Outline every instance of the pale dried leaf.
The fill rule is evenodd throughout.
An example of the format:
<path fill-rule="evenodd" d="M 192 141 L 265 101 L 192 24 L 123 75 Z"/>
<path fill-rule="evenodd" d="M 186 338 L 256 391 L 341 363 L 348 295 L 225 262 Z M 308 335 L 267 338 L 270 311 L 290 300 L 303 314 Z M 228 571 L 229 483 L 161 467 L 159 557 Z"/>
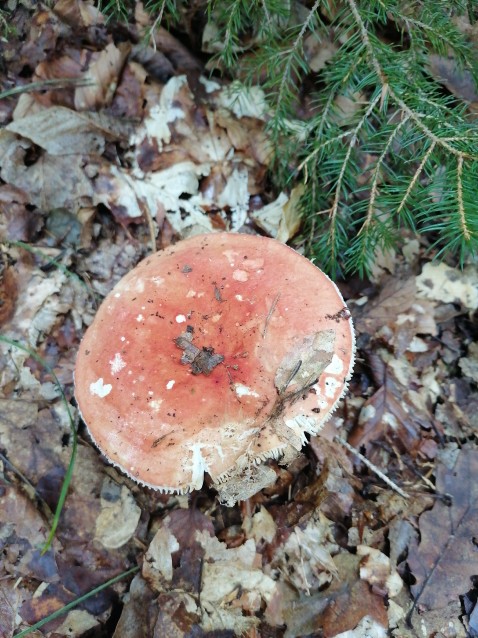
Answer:
<path fill-rule="evenodd" d="M 468 349 L 468 356 L 464 357 L 459 360 L 459 365 L 462 372 L 465 376 L 469 378 L 476 383 L 478 383 L 478 343 L 471 343 Z"/>
<path fill-rule="evenodd" d="M 81 155 L 71 155 L 66 163 L 64 156 L 52 156 L 48 154 L 42 154 L 34 163 L 27 165 L 24 160 L 31 145 L 27 140 L 19 139 L 11 132 L 4 130 L 0 132 L 0 174 L 3 180 L 28 193 L 30 202 L 42 209 L 48 211 L 55 208 L 67 208 L 74 211 L 91 204 L 93 195 L 93 187 L 90 180 L 85 173 L 84 162 Z"/>
<path fill-rule="evenodd" d="M 179 119 L 186 118 L 185 106 L 187 108 L 192 99 L 187 83 L 187 79 L 185 75 L 172 77 L 164 87 L 161 93 L 159 103 L 152 106 L 148 115 L 145 119 L 142 125 L 133 135 L 130 140 L 131 145 L 139 145 L 143 139 L 154 140 L 157 142 L 159 151 L 163 148 L 164 143 L 168 144 L 171 140 L 171 131 L 169 125 Z M 179 100 L 183 93 L 188 97 L 188 102 L 183 106 L 184 100 Z"/>
<path fill-rule="evenodd" d="M 105 147 L 105 137 L 117 137 L 120 131 L 115 131 L 115 125 L 106 116 L 95 113 L 80 113 L 62 106 L 54 106 L 16 120 L 9 124 L 5 129 L 28 139 L 55 156 L 85 154 L 102 154 Z"/>
<path fill-rule="evenodd" d="M 232 82 L 231 84 L 223 88 L 216 97 L 217 104 L 229 110 L 238 118 L 248 117 L 261 120 L 265 120 L 268 112 L 268 108 L 265 94 L 262 88 L 258 86 L 253 86 L 247 87 L 238 82 Z"/>
<path fill-rule="evenodd" d="M 130 51 L 130 44 L 123 42 L 116 47 L 114 43 L 109 43 L 104 50 L 99 53 L 83 75 L 85 86 L 80 86 L 75 89 L 74 104 L 77 110 L 97 109 L 109 105 L 112 99 L 118 83 L 119 76 Z"/>
<path fill-rule="evenodd" d="M 421 273 L 416 279 L 418 294 L 423 298 L 450 303 L 459 303 L 466 308 L 473 310 L 478 309 L 478 275 L 476 266 L 471 266 L 462 270 L 455 268 L 451 268 L 444 263 L 429 262 L 424 265 Z"/>
<path fill-rule="evenodd" d="M 340 633 L 335 635 L 334 638 L 384 638 L 388 635 L 387 628 L 380 623 L 369 616 L 365 616 L 354 629 Z"/>
<path fill-rule="evenodd" d="M 338 50 L 338 46 L 331 40 L 320 37 L 320 39 L 316 33 L 312 33 L 304 39 L 304 49 L 310 69 L 316 73 L 320 72 L 333 57 Z"/>
<path fill-rule="evenodd" d="M 303 186 L 298 186 L 293 189 L 289 198 L 285 193 L 281 193 L 275 201 L 255 211 L 251 211 L 250 216 L 255 223 L 270 236 L 279 240 L 285 243 L 293 236 L 297 233 L 301 222 L 299 202 L 303 192 Z"/>
<path fill-rule="evenodd" d="M 162 590 L 163 581 L 171 582 L 173 576 L 172 553 L 180 549 L 180 547 L 175 537 L 166 525 L 162 525 L 155 535 L 145 555 L 145 559 L 143 565 L 143 575 L 148 582 L 158 591 Z"/>
<path fill-rule="evenodd" d="M 403 588 L 403 582 L 395 568 L 391 565 L 390 558 L 380 551 L 378 549 L 364 545 L 357 545 L 357 554 L 362 557 L 360 568 L 360 577 L 365 580 L 372 586 L 377 586 L 385 590 L 390 598 L 397 596 Z"/>
<path fill-rule="evenodd" d="M 331 582 L 339 574 L 332 556 L 339 552 L 339 548 L 333 539 L 333 523 L 320 513 L 315 516 L 302 528 L 297 526 L 287 540 L 276 552 L 271 564 L 273 568 L 279 569 L 286 577 L 286 582 L 290 583 L 298 590 L 309 594 Z"/>
<path fill-rule="evenodd" d="M 133 535 L 137 527 L 141 514 L 141 510 L 136 503 L 131 491 L 124 485 L 120 485 L 105 476 L 101 492 L 101 510 L 96 521 L 95 534 L 94 538 L 101 543 L 104 547 L 112 549 L 118 548 L 126 544 Z"/>
<path fill-rule="evenodd" d="M 55 633 L 62 636 L 69 637 L 79 637 L 93 628 L 99 626 L 99 620 L 91 613 L 85 610 L 74 609 L 68 612 L 60 626 L 55 629 Z"/>
<path fill-rule="evenodd" d="M 265 507 L 261 507 L 259 511 L 251 517 L 247 517 L 244 521 L 242 526 L 248 538 L 253 538 L 257 544 L 263 541 L 270 542 L 272 541 L 277 531 L 277 526 L 273 518 Z"/>

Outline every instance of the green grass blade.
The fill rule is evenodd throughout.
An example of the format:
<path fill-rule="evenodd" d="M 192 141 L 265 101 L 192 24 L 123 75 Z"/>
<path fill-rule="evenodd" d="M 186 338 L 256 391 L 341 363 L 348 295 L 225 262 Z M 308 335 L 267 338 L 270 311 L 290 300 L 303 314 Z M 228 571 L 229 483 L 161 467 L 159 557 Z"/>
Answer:
<path fill-rule="evenodd" d="M 55 373 L 44 359 L 33 350 L 17 341 L 0 334 L 0 341 L 21 350 L 26 353 L 46 369 L 52 377 L 59 391 L 67 411 L 72 437 L 72 449 L 69 464 L 62 485 L 58 502 L 55 511 L 52 524 L 46 541 L 42 549 L 42 555 L 48 550 L 54 537 L 62 510 L 64 505 L 71 480 L 78 446 L 78 438 L 73 417 L 71 413 L 69 404 L 60 382 Z"/>
<path fill-rule="evenodd" d="M 15 635 L 14 638 L 21 638 L 40 628 L 49 622 L 65 614 L 72 609 L 86 600 L 100 592 L 106 588 L 111 586 L 122 579 L 138 571 L 140 567 L 136 566 L 116 576 L 99 586 L 56 611 L 51 614 L 47 617 Z"/>

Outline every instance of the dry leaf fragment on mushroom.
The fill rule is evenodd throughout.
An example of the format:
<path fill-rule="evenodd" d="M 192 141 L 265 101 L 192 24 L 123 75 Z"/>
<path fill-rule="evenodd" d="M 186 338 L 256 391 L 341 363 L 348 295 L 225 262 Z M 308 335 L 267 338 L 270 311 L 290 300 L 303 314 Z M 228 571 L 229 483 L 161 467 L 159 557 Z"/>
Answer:
<path fill-rule="evenodd" d="M 351 320 L 336 286 L 309 261 L 277 241 L 257 236 L 221 233 L 193 237 L 147 258 L 121 280 L 105 300 L 81 344 L 76 367 L 76 399 L 93 438 L 110 460 L 139 481 L 160 490 L 182 492 L 200 488 L 206 472 L 212 477 L 215 487 L 228 504 L 248 497 L 275 480 L 275 473 L 264 464 L 270 457 L 290 461 L 306 443 L 306 433 L 317 433 L 343 394 L 353 363 L 354 344 Z"/>

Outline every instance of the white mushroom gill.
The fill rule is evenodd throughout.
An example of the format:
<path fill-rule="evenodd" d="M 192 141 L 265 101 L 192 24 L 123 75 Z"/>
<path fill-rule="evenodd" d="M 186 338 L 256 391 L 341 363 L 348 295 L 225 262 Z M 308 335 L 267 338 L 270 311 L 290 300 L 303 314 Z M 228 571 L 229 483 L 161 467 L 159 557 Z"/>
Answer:
<path fill-rule="evenodd" d="M 208 471 L 208 466 L 205 459 L 202 454 L 202 444 L 195 444 L 190 447 L 192 454 L 192 459 L 190 469 L 192 474 L 190 484 L 190 489 L 199 489 L 202 487 L 204 479 L 204 473 Z"/>

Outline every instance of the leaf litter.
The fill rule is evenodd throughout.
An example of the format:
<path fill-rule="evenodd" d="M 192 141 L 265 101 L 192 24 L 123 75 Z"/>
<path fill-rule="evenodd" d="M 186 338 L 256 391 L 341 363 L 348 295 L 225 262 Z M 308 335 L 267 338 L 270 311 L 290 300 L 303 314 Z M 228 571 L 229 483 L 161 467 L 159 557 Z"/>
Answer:
<path fill-rule="evenodd" d="M 74 414 L 81 439 L 72 482 L 52 547 L 41 554 L 68 464 L 72 441 L 65 406 L 47 369 L 27 353 L 0 343 L 0 539 L 3 559 L 0 582 L 0 635 L 11 636 L 137 563 L 142 569 L 131 581 L 120 582 L 45 625 L 37 635 L 90 635 L 115 617 L 109 636 L 298 636 L 435 636 L 447 626 L 448 635 L 463 636 L 476 630 L 475 510 L 476 434 L 478 408 L 476 326 L 478 299 L 476 264 L 470 263 L 461 271 L 449 264 L 428 263 L 413 237 L 402 250 L 379 259 L 372 282 L 346 282 L 343 287 L 357 327 L 360 358 L 347 398 L 323 431 L 286 470 L 270 462 L 277 483 L 232 509 L 220 505 L 206 485 L 195 497 L 162 495 L 140 487 L 103 462 Z M 263 91 L 205 77 L 202 59 L 162 29 L 155 31 L 156 48 L 140 46 L 133 38 L 118 45 L 91 2 L 62 0 L 53 7 L 32 9 L 19 37 L 8 42 L 10 74 L 23 82 L 75 80 L 2 100 L 0 143 L 0 321 L 3 335 L 35 350 L 60 379 L 73 412 L 73 370 L 77 346 L 99 303 L 120 277 L 149 252 L 152 234 L 157 249 L 195 233 L 218 230 L 260 231 L 287 242 L 300 230 L 299 189 L 278 194 L 268 184 L 271 150 L 265 126 L 268 118 Z M 339 433 L 409 495 L 408 500 L 395 493 L 355 456 L 349 456 L 334 440 Z M 309 41 L 306 52 L 317 70 L 325 65 L 332 44 Z M 276 381 L 282 388 L 297 371 L 288 367 Z M 150 26 L 148 15 L 137 8 L 138 27 Z M 27 61 L 32 77 L 19 76 Z"/>

